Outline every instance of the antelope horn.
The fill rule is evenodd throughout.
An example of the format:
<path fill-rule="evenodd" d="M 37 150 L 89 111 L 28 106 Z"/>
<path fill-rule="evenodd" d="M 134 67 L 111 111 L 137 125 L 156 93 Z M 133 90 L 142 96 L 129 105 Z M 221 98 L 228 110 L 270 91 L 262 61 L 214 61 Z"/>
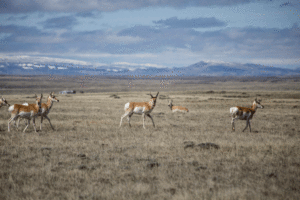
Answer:
<path fill-rule="evenodd" d="M 157 92 L 156 97 L 158 96 L 159 92 Z"/>
<path fill-rule="evenodd" d="M 152 93 L 151 95 L 151 91 L 149 95 L 152 97 L 150 98 L 153 98 Z"/>

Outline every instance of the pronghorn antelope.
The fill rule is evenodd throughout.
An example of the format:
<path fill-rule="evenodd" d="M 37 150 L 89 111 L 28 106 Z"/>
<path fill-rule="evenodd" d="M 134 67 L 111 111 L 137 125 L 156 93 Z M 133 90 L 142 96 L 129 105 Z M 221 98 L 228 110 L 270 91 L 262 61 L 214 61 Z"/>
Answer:
<path fill-rule="evenodd" d="M 40 98 L 35 95 L 36 99 L 36 104 L 29 104 L 28 106 L 17 104 L 15 104 L 9 107 L 8 111 L 11 112 L 11 117 L 8 122 L 8 132 L 10 132 L 10 124 L 13 120 L 15 122 L 19 117 L 22 118 L 24 118 L 28 120 L 27 125 L 23 131 L 24 133 L 28 126 L 29 126 L 31 118 L 33 121 L 33 125 L 36 133 L 35 119 L 41 110 L 42 99 L 43 95 L 41 94 Z"/>
<path fill-rule="evenodd" d="M 149 102 L 130 102 L 126 103 L 124 108 L 125 112 L 125 114 L 121 117 L 120 126 L 122 125 L 122 119 L 127 116 L 128 122 L 130 127 L 131 127 L 130 123 L 130 119 L 133 114 L 137 114 L 142 115 L 143 121 L 143 127 L 145 130 L 144 120 L 145 122 L 145 116 L 148 116 L 152 121 L 154 128 L 155 126 L 153 119 L 150 115 L 156 104 L 156 102 L 159 92 L 157 92 L 156 96 L 153 97 L 150 92 L 150 94 L 151 98 Z"/>
<path fill-rule="evenodd" d="M 255 113 L 257 108 L 259 108 L 263 109 L 265 107 L 259 103 L 262 101 L 260 100 L 255 99 L 251 108 L 243 107 L 235 106 L 237 107 L 232 107 L 230 108 L 230 112 L 232 116 L 232 122 L 231 120 L 232 126 L 232 130 L 235 131 L 235 127 L 234 122 L 236 119 L 245 120 L 246 120 L 246 126 L 243 131 L 244 132 L 248 126 L 249 124 L 250 131 L 251 133 L 251 126 L 250 121 Z"/>
<path fill-rule="evenodd" d="M 185 112 L 183 113 L 188 112 L 190 111 L 186 108 L 181 106 L 175 106 L 172 104 L 172 100 L 167 102 L 170 104 L 168 105 L 170 108 L 172 112 Z"/>
<path fill-rule="evenodd" d="M 0 100 L 0 108 L 5 105 L 8 106 L 10 106 L 10 103 L 9 105 L 5 98 L 1 97 Z"/>
<path fill-rule="evenodd" d="M 42 126 L 43 118 L 46 118 L 49 122 L 51 126 L 52 129 L 54 130 L 54 129 L 48 116 L 47 116 L 49 113 L 53 105 L 53 102 L 59 102 L 59 100 L 55 97 L 54 92 L 51 92 L 49 96 L 48 97 L 47 103 L 42 103 L 41 108 L 41 112 L 38 113 L 38 116 L 41 116 L 41 119 L 40 130 L 42 130 Z M 28 106 L 28 103 L 23 103 L 22 105 Z M 18 119 L 17 128 L 19 123 L 20 118 Z"/>

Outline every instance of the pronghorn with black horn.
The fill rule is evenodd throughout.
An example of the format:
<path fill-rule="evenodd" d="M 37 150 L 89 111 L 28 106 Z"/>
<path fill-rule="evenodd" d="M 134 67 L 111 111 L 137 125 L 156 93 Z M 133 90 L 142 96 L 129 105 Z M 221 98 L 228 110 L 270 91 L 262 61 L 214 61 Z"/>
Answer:
<path fill-rule="evenodd" d="M 255 113 L 257 108 L 259 108 L 263 109 L 265 107 L 259 103 L 261 103 L 261 100 L 257 100 L 257 97 L 254 101 L 252 106 L 250 107 L 252 108 L 243 107 L 235 106 L 237 107 L 232 107 L 230 108 L 230 112 L 232 116 L 232 120 L 231 122 L 232 126 L 232 130 L 235 131 L 235 127 L 234 122 L 236 119 L 242 120 L 246 120 L 246 126 L 243 131 L 243 132 L 247 129 L 248 125 L 251 133 L 251 126 L 250 121 Z"/>
<path fill-rule="evenodd" d="M 190 111 L 186 108 L 181 106 L 175 106 L 171 103 L 174 102 L 172 100 L 167 102 L 170 103 L 168 105 L 170 108 L 172 112 L 184 112 L 185 113 Z"/>
<path fill-rule="evenodd" d="M 54 129 L 48 116 L 47 116 L 49 113 L 53 105 L 53 102 L 59 102 L 59 100 L 55 97 L 54 92 L 51 92 L 49 96 L 48 95 L 47 103 L 42 103 L 41 110 L 42 111 L 38 113 L 38 116 L 41 116 L 41 119 L 40 130 L 42 130 L 42 126 L 43 118 L 46 118 L 49 122 L 52 129 L 54 130 Z M 25 105 L 28 106 L 28 103 L 24 103 L 21 105 Z M 18 120 L 17 127 L 18 127 L 19 122 Z M 17 119 L 20 120 L 20 119 L 21 118 Z"/>
<path fill-rule="evenodd" d="M 37 116 L 40 111 L 41 113 L 41 109 L 42 99 L 43 95 L 41 94 L 40 98 L 35 95 L 36 100 L 36 104 L 29 104 L 28 106 L 17 104 L 15 104 L 9 107 L 8 111 L 11 112 L 11 117 L 8 122 L 8 132 L 10 132 L 10 124 L 13 120 L 14 122 L 19 118 L 24 118 L 28 120 L 27 125 L 23 131 L 24 133 L 28 126 L 29 126 L 31 118 L 33 121 L 33 125 L 36 133 L 35 119 Z"/>
<path fill-rule="evenodd" d="M 0 108 L 5 105 L 8 106 L 10 106 L 10 104 L 8 104 L 8 103 L 4 97 L 2 96 L 0 99 Z"/>
<path fill-rule="evenodd" d="M 157 92 L 156 96 L 152 96 L 151 92 L 150 94 L 151 98 L 149 102 L 130 102 L 126 103 L 124 108 L 125 112 L 125 114 L 121 117 L 120 126 L 122 125 L 122 119 L 127 116 L 129 125 L 130 127 L 130 119 L 133 114 L 137 114 L 142 115 L 143 121 L 143 127 L 145 130 L 144 120 L 145 122 L 145 117 L 148 116 L 152 121 L 154 128 L 155 126 L 153 119 L 150 115 L 156 104 L 156 102 L 159 92 Z"/>

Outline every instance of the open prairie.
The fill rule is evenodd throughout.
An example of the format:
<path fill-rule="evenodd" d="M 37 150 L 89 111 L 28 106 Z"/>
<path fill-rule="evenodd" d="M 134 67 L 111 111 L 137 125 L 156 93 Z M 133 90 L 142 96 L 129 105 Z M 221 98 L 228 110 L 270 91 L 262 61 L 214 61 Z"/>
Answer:
<path fill-rule="evenodd" d="M 0 199 L 298 199 L 300 195 L 300 89 L 299 78 L 291 79 L 229 79 L 199 78 L 179 80 L 147 79 L 143 80 L 108 78 L 63 78 L 11 77 L 0 77 L 1 93 L 10 104 L 27 102 L 34 103 L 34 94 L 44 93 L 43 103 L 51 91 L 55 91 L 60 102 L 55 102 L 49 115 L 55 130 L 52 130 L 47 120 L 43 120 L 43 130 L 35 133 L 31 122 L 25 133 L 21 133 L 26 124 L 21 120 L 19 130 L 12 126 L 12 132 L 7 132 L 7 124 L 10 114 L 5 106 L 0 109 Z M 146 129 L 143 128 L 141 115 L 132 115 L 130 129 L 126 117 L 119 128 L 120 119 L 124 112 L 124 104 L 130 101 L 142 102 L 150 100 L 149 91 L 154 95 L 159 91 L 156 107 L 151 114 L 155 123 L 155 129 L 148 117 L 145 121 Z M 250 107 L 256 97 L 262 100 L 263 109 L 257 109 L 251 124 L 252 132 L 248 129 L 242 132 L 247 122 L 240 120 L 236 120 L 236 132 L 231 132 L 231 117 L 229 111 L 230 107 L 237 106 Z M 175 106 L 183 106 L 189 109 L 188 113 L 172 113 L 167 104 L 171 98 Z M 58 92 L 66 89 L 74 89 L 78 92 L 73 95 L 59 95 Z M 39 131 L 40 116 L 35 122 Z"/>

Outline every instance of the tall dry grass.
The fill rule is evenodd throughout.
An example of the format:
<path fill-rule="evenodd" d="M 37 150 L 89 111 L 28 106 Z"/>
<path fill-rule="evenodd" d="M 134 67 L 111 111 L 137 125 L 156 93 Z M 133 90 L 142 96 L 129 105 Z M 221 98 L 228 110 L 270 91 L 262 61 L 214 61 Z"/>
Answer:
<path fill-rule="evenodd" d="M 238 85 L 228 85 L 216 91 L 207 85 L 202 87 L 206 90 L 166 91 L 161 89 L 157 105 L 151 114 L 156 125 L 154 129 L 150 119 L 145 120 L 146 130 L 142 128 L 142 116 L 133 115 L 130 129 L 125 118 L 120 129 L 119 125 L 121 116 L 124 112 L 124 104 L 130 101 L 149 101 L 148 90 L 157 91 L 155 87 L 139 92 L 135 91 L 98 93 L 87 93 L 72 95 L 58 95 L 59 103 L 55 102 L 49 116 L 56 131 L 53 131 L 46 119 L 43 123 L 43 131 L 35 133 L 31 124 L 24 135 L 21 131 L 24 126 L 23 121 L 19 132 L 12 126 L 12 132 L 7 133 L 7 121 L 10 116 L 5 106 L 0 109 L 0 199 L 7 199 L 204 199 L 297 199 L 300 194 L 300 152 L 299 141 L 300 127 L 299 120 L 300 96 L 299 91 L 274 91 L 234 89 Z M 245 121 L 236 121 L 236 132 L 231 131 L 229 108 L 237 105 L 249 107 L 257 96 L 263 99 L 262 103 L 266 109 L 258 109 L 252 121 L 252 131 L 241 132 L 246 125 Z M 12 104 L 33 101 L 32 92 L 29 90 L 23 94 L 6 93 L 5 98 Z M 190 112 L 186 114 L 170 112 L 167 101 L 171 97 L 176 104 L 187 107 Z M 216 144 L 221 148 L 206 149 L 196 145 L 208 142 Z M 258 83 L 247 83 L 250 88 Z M 279 88 L 287 86 L 277 83 Z M 40 118 L 36 122 L 39 127 Z"/>

